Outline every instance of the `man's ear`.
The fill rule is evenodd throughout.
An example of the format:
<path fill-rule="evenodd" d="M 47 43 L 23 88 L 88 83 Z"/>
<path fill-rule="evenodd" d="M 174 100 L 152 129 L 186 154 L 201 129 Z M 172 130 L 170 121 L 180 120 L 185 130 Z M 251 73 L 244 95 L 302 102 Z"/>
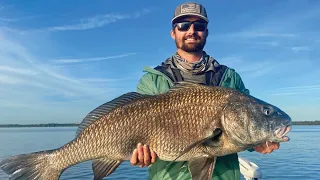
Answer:
<path fill-rule="evenodd" d="M 207 38 L 209 34 L 209 30 L 207 29 L 206 29 L 206 36 Z"/>
<path fill-rule="evenodd" d="M 173 28 L 170 32 L 171 37 L 175 40 L 175 32 Z"/>

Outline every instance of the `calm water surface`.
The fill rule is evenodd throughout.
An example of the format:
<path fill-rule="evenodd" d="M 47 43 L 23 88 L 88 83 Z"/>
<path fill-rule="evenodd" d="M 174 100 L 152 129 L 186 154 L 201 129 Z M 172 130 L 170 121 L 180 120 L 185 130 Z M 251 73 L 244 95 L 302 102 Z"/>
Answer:
<path fill-rule="evenodd" d="M 251 160 L 259 166 L 263 173 L 263 179 L 282 180 L 293 179 L 320 180 L 320 126 L 294 126 L 292 131 L 289 135 L 292 141 L 286 143 L 282 143 L 280 149 L 271 154 L 265 155 L 254 152 L 241 152 L 240 155 Z M 49 149 L 53 149 L 61 146 L 71 140 L 75 136 L 76 127 L 62 127 L 48 128 L 0 128 L 0 160 L 8 156 L 18 154 Z M 147 179 L 147 169 L 145 168 L 132 167 L 128 162 L 124 162 L 118 168 L 108 179 Z M 68 169 L 62 174 L 61 179 L 64 180 L 68 179 L 73 180 L 85 180 L 93 178 L 91 167 L 91 162 L 86 162 L 74 166 Z M 8 179 L 7 175 L 0 171 L 0 179 Z"/>

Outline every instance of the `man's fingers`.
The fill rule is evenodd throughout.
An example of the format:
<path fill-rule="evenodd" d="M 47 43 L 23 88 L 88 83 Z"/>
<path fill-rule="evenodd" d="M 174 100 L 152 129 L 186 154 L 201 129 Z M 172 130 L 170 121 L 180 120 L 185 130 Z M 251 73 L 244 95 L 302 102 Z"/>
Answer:
<path fill-rule="evenodd" d="M 266 149 L 262 152 L 265 154 L 273 152 L 273 150 L 271 149 Z"/>
<path fill-rule="evenodd" d="M 280 145 L 279 143 L 270 142 L 266 142 L 266 143 L 256 147 L 255 148 L 256 151 L 264 154 L 268 154 L 274 151 L 275 150 L 279 149 Z"/>
<path fill-rule="evenodd" d="M 144 165 L 144 152 L 143 147 L 141 143 L 138 143 L 137 148 L 138 154 L 138 158 L 140 167 L 143 167 Z"/>
<path fill-rule="evenodd" d="M 130 163 L 133 165 L 137 165 L 138 163 L 138 153 L 137 149 L 134 149 L 131 159 L 130 158 Z"/>
<path fill-rule="evenodd" d="M 144 156 L 144 164 L 145 166 L 149 166 L 150 165 L 151 157 L 149 147 L 146 145 L 143 146 Z"/>
<path fill-rule="evenodd" d="M 270 149 L 276 150 L 279 149 L 280 145 L 280 143 L 270 143 L 268 144 Z"/>
<path fill-rule="evenodd" d="M 155 152 L 151 150 L 151 163 L 154 163 L 156 160 L 157 156 Z"/>
<path fill-rule="evenodd" d="M 148 166 L 156 161 L 157 156 L 155 152 L 151 150 L 150 150 L 148 145 L 144 145 L 144 146 L 140 143 L 138 143 L 137 147 L 133 152 L 132 156 L 130 160 L 130 163 L 133 165 L 137 165 L 141 167 Z"/>

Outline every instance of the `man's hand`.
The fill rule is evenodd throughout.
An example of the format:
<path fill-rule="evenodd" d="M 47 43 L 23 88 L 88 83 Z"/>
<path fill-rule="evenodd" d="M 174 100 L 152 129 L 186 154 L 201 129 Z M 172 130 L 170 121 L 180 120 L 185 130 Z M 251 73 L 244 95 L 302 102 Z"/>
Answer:
<path fill-rule="evenodd" d="M 267 143 L 257 146 L 254 148 L 255 150 L 256 151 L 263 154 L 268 154 L 274 151 L 275 150 L 279 149 L 280 145 L 279 143 L 269 142 L 265 142 Z"/>
<path fill-rule="evenodd" d="M 156 161 L 157 156 L 155 152 L 149 149 L 150 148 L 146 145 L 142 146 L 142 144 L 140 143 L 138 143 L 137 147 L 133 152 L 133 154 L 130 160 L 130 162 L 133 166 L 138 165 L 141 167 L 148 166 Z"/>

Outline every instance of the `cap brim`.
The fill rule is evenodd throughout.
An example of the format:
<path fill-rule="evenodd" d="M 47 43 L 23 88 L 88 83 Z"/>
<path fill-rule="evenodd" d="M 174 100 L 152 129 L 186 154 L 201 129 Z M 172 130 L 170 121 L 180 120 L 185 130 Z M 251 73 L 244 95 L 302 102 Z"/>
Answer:
<path fill-rule="evenodd" d="M 194 13 L 189 13 L 185 14 L 182 14 L 175 17 L 171 20 L 171 24 L 172 23 L 177 19 L 185 16 L 194 16 L 198 17 L 202 19 L 208 23 L 209 23 L 209 20 L 204 16 Z"/>

